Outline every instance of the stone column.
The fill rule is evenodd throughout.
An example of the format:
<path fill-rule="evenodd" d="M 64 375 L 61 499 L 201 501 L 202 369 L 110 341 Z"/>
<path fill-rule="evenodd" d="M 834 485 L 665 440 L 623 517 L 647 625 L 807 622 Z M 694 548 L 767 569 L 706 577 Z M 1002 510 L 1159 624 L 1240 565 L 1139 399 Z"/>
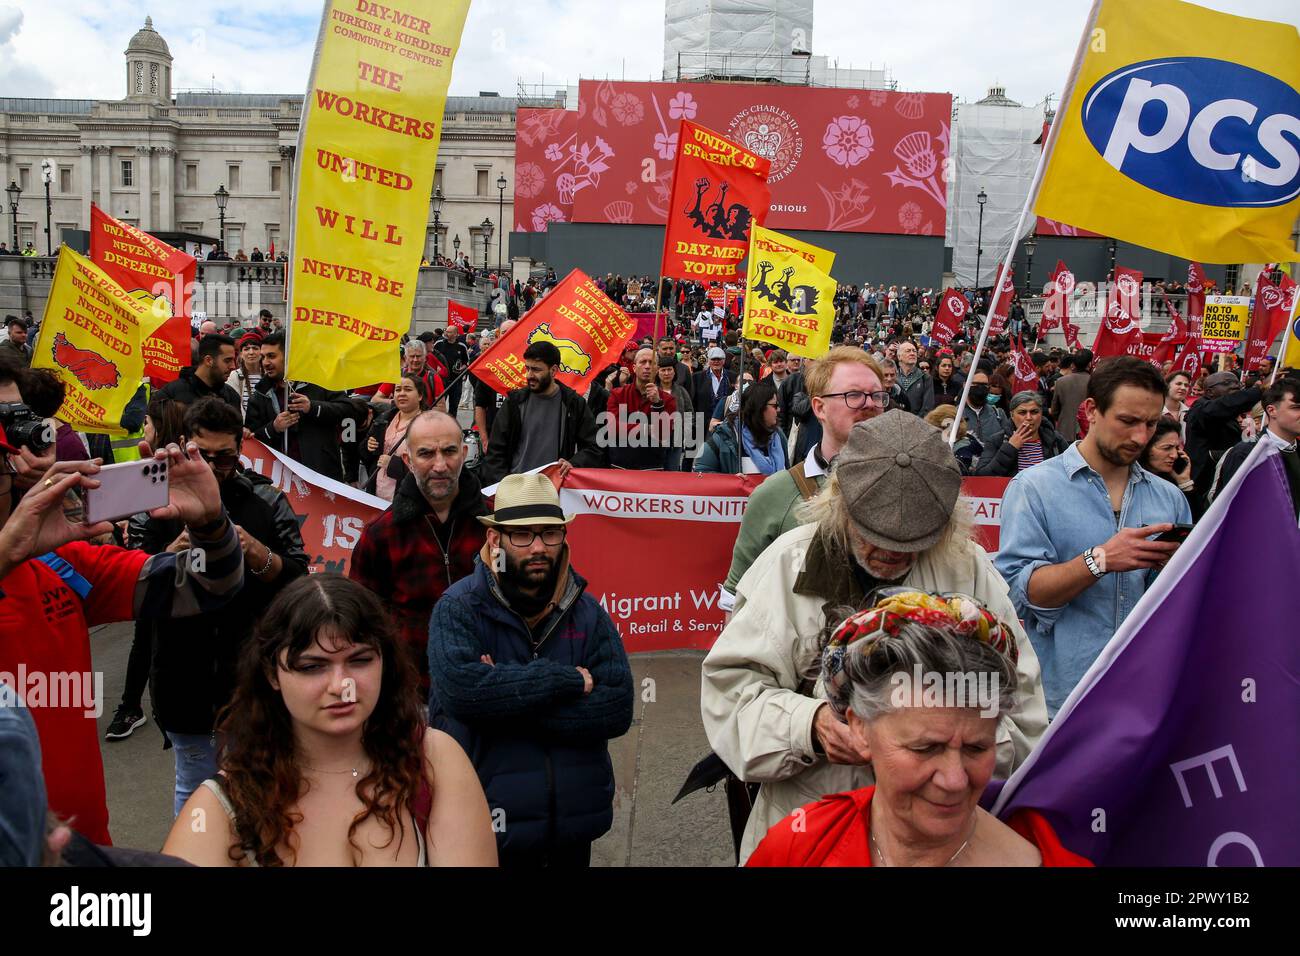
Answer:
<path fill-rule="evenodd" d="M 156 147 L 159 163 L 160 182 L 159 187 L 159 214 L 157 228 L 163 231 L 170 231 L 174 229 L 174 212 L 175 206 L 174 183 L 175 150 L 172 146 Z"/>
<path fill-rule="evenodd" d="M 112 182 L 111 165 L 111 147 L 102 145 L 94 148 L 98 151 L 100 160 L 99 169 L 98 204 L 110 216 L 115 215 L 111 199 Z"/>
<path fill-rule="evenodd" d="M 151 165 L 151 158 L 152 148 L 147 146 L 136 146 L 135 150 L 137 157 L 140 213 L 138 218 L 139 222 L 139 228 L 144 231 L 153 229 L 152 214 Z"/>
<path fill-rule="evenodd" d="M 280 244 L 276 250 L 278 255 L 282 247 L 287 250 L 290 246 L 294 224 L 292 220 L 293 211 L 292 204 L 293 191 L 295 183 L 295 171 L 294 167 L 296 150 L 295 146 L 279 146 L 281 158 L 280 237 Z"/>
<path fill-rule="evenodd" d="M 81 187 L 80 220 L 79 224 L 80 228 L 89 229 L 91 221 L 91 206 L 93 199 L 93 157 L 96 147 L 89 145 L 80 146 L 81 158 L 80 167 Z"/>

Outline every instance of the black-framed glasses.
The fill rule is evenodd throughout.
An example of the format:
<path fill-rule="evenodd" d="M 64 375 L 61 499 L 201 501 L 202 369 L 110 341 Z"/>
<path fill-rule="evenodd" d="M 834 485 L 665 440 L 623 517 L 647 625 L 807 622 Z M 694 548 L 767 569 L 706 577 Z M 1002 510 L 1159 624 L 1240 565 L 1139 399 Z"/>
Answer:
<path fill-rule="evenodd" d="M 843 399 L 847 407 L 852 410 L 861 410 L 867 407 L 869 401 L 883 408 L 888 406 L 890 395 L 888 391 L 867 392 L 855 390 L 837 393 L 827 393 L 821 396 L 824 399 L 839 397 Z"/>
<path fill-rule="evenodd" d="M 539 533 L 529 529 L 509 529 L 504 532 L 511 545 L 518 548 L 530 547 L 535 539 L 540 536 L 545 545 L 555 547 L 565 542 L 567 528 L 564 525 L 551 528 L 548 528 Z"/>

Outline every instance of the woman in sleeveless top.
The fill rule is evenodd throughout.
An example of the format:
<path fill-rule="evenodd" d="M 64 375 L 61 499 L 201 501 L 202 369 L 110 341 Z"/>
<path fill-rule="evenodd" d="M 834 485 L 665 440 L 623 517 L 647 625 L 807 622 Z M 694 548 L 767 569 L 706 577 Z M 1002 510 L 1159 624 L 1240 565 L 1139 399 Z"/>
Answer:
<path fill-rule="evenodd" d="M 180 812 L 163 851 L 201 866 L 247 866 L 496 865 L 495 840 L 486 800 L 471 763 L 454 739 L 426 726 L 416 671 L 380 601 L 366 588 L 337 574 L 320 574 L 303 577 L 279 592 L 243 649 L 235 694 L 218 721 L 220 774 L 197 789 Z"/>

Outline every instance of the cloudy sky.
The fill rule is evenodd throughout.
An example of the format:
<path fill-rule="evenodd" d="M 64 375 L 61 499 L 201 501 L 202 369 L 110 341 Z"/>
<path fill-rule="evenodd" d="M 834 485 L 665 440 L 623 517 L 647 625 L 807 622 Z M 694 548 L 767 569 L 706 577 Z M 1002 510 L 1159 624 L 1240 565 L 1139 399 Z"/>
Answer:
<path fill-rule="evenodd" d="M 174 88 L 253 92 L 303 92 L 322 7 L 321 0 L 144 0 L 0 0 L 0 95 L 119 99 L 124 93 L 123 50 L 148 13 L 169 44 L 174 60 Z M 816 0 L 813 52 L 838 60 L 841 67 L 888 66 L 901 89 L 952 93 L 968 100 L 979 99 L 991 85 L 1003 85 L 1012 98 L 1031 104 L 1059 91 L 1089 8 L 1089 0 L 985 0 L 979 4 L 955 0 Z M 661 0 L 473 0 L 452 81 L 453 95 L 490 90 L 513 96 L 518 82 L 576 83 L 580 76 L 660 79 L 664 12 Z M 1201 0 L 1206 7 L 1300 25 L 1300 4 L 1293 0 Z"/>

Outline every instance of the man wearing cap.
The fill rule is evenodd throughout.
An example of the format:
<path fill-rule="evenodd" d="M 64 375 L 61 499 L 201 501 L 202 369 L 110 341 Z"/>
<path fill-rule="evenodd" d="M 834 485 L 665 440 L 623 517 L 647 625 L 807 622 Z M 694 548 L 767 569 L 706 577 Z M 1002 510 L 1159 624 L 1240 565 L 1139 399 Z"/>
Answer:
<path fill-rule="evenodd" d="M 454 584 L 435 606 L 429 628 L 429 724 L 454 736 L 474 763 L 492 810 L 501 866 L 581 867 L 589 865 L 591 843 L 611 828 L 614 780 L 607 742 L 628 732 L 633 714 L 632 674 L 617 628 L 570 563 L 565 530 L 572 517 L 563 514 L 554 484 L 542 474 L 518 474 L 505 477 L 497 488 L 494 513 L 479 519 L 488 529 L 472 575 Z"/>
<path fill-rule="evenodd" d="M 706 353 L 708 367 L 695 373 L 691 378 L 692 407 L 704 411 L 712 410 L 722 396 L 729 392 L 734 384 L 730 374 L 725 367 L 726 361 L 726 352 L 721 348 L 713 345 Z"/>
<path fill-rule="evenodd" d="M 1217 464 L 1226 452 L 1243 439 L 1237 420 L 1240 415 L 1251 410 L 1262 398 L 1262 390 L 1258 383 L 1244 389 L 1235 372 L 1223 371 L 1208 375 L 1203 384 L 1203 397 L 1192 405 L 1186 416 L 1185 449 L 1192 464 L 1193 494 L 1203 501 L 1212 486 Z"/>
<path fill-rule="evenodd" d="M 813 520 L 782 535 L 758 557 L 736 586 L 735 613 L 703 663 L 701 708 L 704 726 L 714 751 L 742 781 L 762 784 L 739 851 L 742 864 L 770 827 L 800 806 L 826 795 L 871 785 L 874 779 L 864 754 L 815 687 L 813 675 L 830 625 L 849 611 L 871 606 L 873 589 L 893 584 L 930 592 L 957 592 L 969 595 L 1012 626 L 1018 646 L 1016 705 L 997 733 L 997 776 L 1003 777 L 1024 760 L 1047 726 L 1037 656 L 1017 620 L 1006 586 L 982 548 L 973 539 L 970 513 L 959 505 L 961 472 L 939 430 L 908 412 L 893 410 L 854 426 L 825 488 L 809 507 Z"/>

